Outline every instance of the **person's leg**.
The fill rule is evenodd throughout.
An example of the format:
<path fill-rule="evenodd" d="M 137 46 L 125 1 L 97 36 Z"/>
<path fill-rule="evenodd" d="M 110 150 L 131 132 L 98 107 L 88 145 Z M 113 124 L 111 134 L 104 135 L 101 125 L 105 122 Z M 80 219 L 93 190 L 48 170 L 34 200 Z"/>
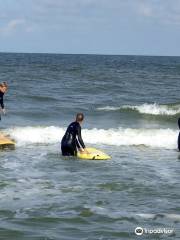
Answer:
<path fill-rule="evenodd" d="M 69 156 L 68 150 L 66 146 L 61 146 L 62 155 L 65 156 Z"/>
<path fill-rule="evenodd" d="M 70 151 L 72 156 L 77 156 L 77 153 L 76 146 L 72 146 L 74 145 L 70 146 Z"/>
<path fill-rule="evenodd" d="M 77 149 L 75 145 L 74 150 L 74 156 L 77 156 Z"/>
<path fill-rule="evenodd" d="M 65 145 L 67 146 L 61 146 L 62 155 L 65 156 L 74 156 L 75 155 L 73 147 L 71 146 Z"/>

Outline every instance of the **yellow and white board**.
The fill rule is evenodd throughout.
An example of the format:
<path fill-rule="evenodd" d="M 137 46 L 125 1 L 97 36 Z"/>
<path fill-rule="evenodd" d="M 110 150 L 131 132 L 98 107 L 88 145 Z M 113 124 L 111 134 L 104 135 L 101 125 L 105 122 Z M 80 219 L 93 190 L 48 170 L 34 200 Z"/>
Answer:
<path fill-rule="evenodd" d="M 10 139 L 9 137 L 4 135 L 0 133 L 0 146 L 1 150 L 3 148 L 9 147 L 7 148 L 15 148 L 15 142 Z"/>
<path fill-rule="evenodd" d="M 85 149 L 89 152 L 88 153 L 80 152 L 77 153 L 77 157 L 81 159 L 88 160 L 107 160 L 111 158 L 110 156 L 106 154 L 101 151 L 94 148 L 87 148 Z"/>

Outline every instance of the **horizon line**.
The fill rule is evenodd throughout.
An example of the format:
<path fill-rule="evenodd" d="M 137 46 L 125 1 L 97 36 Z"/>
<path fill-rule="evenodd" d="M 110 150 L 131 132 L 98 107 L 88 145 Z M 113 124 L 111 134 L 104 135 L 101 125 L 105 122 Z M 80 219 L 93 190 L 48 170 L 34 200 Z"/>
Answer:
<path fill-rule="evenodd" d="M 18 52 L 14 51 L 0 51 L 0 54 L 41 54 L 58 55 L 93 55 L 97 56 L 95 55 L 104 56 L 134 56 L 151 57 L 180 57 L 180 55 L 163 55 L 147 54 L 117 54 L 95 53 L 65 53 L 61 52 L 63 53 L 57 52 L 58 53 L 52 52 L 36 52 L 16 51 Z"/>

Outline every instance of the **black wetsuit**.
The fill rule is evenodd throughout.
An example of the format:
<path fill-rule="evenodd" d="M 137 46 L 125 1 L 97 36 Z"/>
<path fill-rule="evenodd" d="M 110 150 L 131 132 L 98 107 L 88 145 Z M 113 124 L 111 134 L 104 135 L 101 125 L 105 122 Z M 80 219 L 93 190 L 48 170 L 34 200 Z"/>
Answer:
<path fill-rule="evenodd" d="M 180 133 L 179 131 L 178 142 L 178 148 L 180 152 Z M 178 120 L 179 130 L 180 128 L 180 117 Z"/>
<path fill-rule="evenodd" d="M 85 148 L 85 145 L 82 139 L 81 134 L 81 127 L 79 123 L 77 122 L 72 122 L 68 127 L 64 136 L 62 139 L 61 144 L 62 155 L 65 156 L 76 156 L 77 154 L 77 148 Z"/>
<path fill-rule="evenodd" d="M 0 91 L 0 105 L 3 110 L 4 108 L 4 103 L 3 99 L 4 93 Z M 1 117 L 0 115 L 0 119 L 1 121 Z"/>

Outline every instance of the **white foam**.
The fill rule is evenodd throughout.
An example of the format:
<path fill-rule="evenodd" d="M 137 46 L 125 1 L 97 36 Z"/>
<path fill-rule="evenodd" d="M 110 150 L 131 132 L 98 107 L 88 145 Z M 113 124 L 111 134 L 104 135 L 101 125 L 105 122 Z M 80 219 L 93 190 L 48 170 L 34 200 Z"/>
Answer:
<path fill-rule="evenodd" d="M 106 106 L 104 107 L 100 107 L 96 109 L 100 111 L 102 110 L 103 111 L 114 111 L 122 109 L 121 107 Z"/>
<path fill-rule="evenodd" d="M 171 107 L 167 105 L 159 105 L 155 103 L 153 104 L 143 104 L 139 106 L 123 106 L 123 108 L 132 109 L 132 110 L 136 110 L 141 113 L 145 114 L 158 115 L 175 115 L 179 113 L 180 113 L 180 106 L 175 107 Z"/>
<path fill-rule="evenodd" d="M 169 219 L 176 220 L 178 220 L 179 222 L 180 218 L 180 214 L 168 214 L 164 213 L 154 214 L 146 214 L 142 213 L 140 214 L 136 214 L 137 216 L 147 219 L 152 219 L 159 216 L 158 215 L 162 216 L 160 217 L 165 217 Z"/>
<path fill-rule="evenodd" d="M 135 105 L 133 106 L 129 105 L 125 105 L 120 107 L 116 107 L 108 106 L 100 108 L 97 108 L 98 110 L 111 111 L 123 110 L 128 109 L 137 111 L 142 114 L 159 115 L 163 115 L 172 116 L 177 114 L 180 113 L 180 105 L 177 105 L 179 104 L 173 106 L 165 105 L 160 105 L 155 103 L 153 104 L 149 104 L 145 103 L 141 105 Z"/>
<path fill-rule="evenodd" d="M 116 129 L 83 129 L 82 133 L 84 141 L 88 144 L 102 144 L 120 146 L 125 145 L 123 146 L 127 146 L 136 145 L 134 146 L 143 145 L 153 147 L 172 149 L 176 149 L 177 141 L 178 131 L 169 129 L 145 129 L 120 128 Z M 60 142 L 65 132 L 65 128 L 56 127 L 54 126 L 47 127 L 18 127 L 10 129 L 5 132 L 10 135 L 17 143 L 17 145 L 36 144 L 42 143 L 43 144 L 52 144 Z"/>
<path fill-rule="evenodd" d="M 56 143 L 60 141 L 60 139 L 64 133 L 65 130 L 62 128 L 57 127 L 53 126 L 45 127 L 34 127 L 28 126 L 30 127 L 18 127 L 7 130 L 6 133 L 10 135 L 17 143 L 18 145 L 35 144 L 35 143 L 40 144 L 51 144 Z"/>

